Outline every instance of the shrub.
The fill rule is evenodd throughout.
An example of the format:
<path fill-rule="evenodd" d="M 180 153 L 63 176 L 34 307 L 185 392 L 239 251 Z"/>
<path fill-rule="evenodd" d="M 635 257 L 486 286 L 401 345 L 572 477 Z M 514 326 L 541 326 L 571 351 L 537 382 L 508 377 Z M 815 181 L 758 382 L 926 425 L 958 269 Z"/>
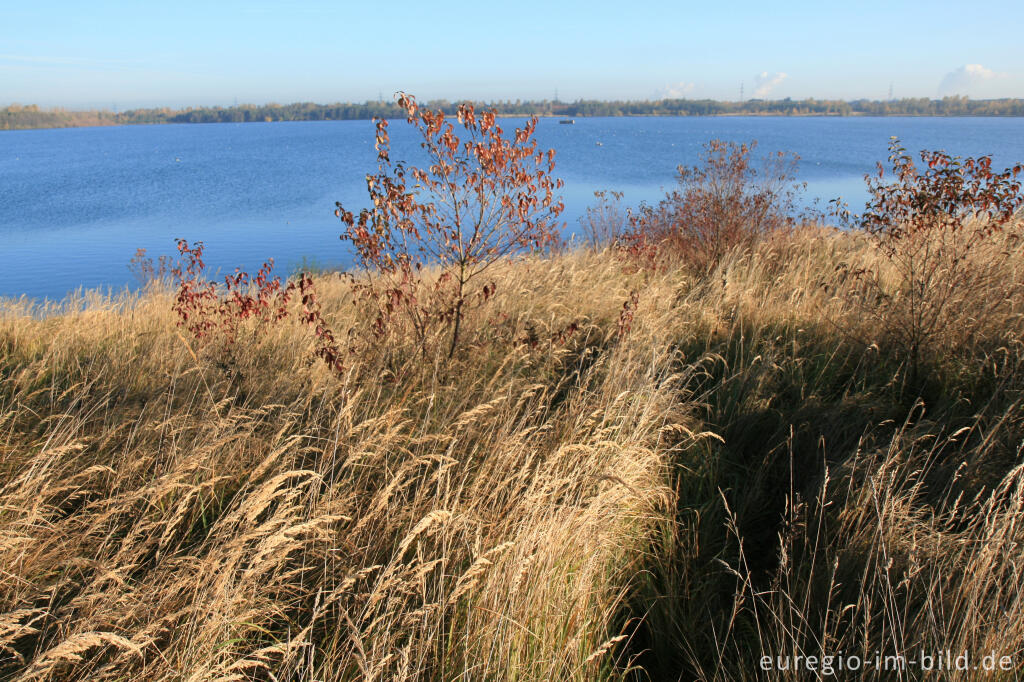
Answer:
<path fill-rule="evenodd" d="M 184 239 L 179 239 L 177 246 L 181 259 L 169 269 L 177 288 L 173 308 L 179 318 L 178 325 L 186 328 L 195 341 L 207 344 L 215 335 L 227 345 L 234 344 L 239 326 L 244 320 L 255 319 L 260 326 L 279 323 L 289 316 L 288 307 L 293 295 L 298 293 L 302 307 L 301 321 L 314 330 L 314 353 L 336 374 L 341 375 L 345 369 L 345 356 L 352 348 L 343 349 L 323 314 L 313 279 L 308 272 L 301 272 L 295 280 L 283 284 L 278 276 L 271 277 L 274 259 L 268 259 L 254 276 L 237 268 L 232 275 L 225 276 L 223 291 L 205 277 L 205 263 L 202 258 L 205 247 L 202 241 L 191 245 Z"/>
<path fill-rule="evenodd" d="M 255 319 L 261 322 L 277 322 L 288 316 L 287 306 L 295 285 L 283 286 L 279 277 L 271 277 L 273 258 L 264 263 L 254 276 L 239 269 L 224 278 L 225 287 L 222 295 L 215 283 L 205 278 L 205 263 L 201 257 L 205 247 L 202 241 L 190 246 L 186 239 L 178 239 L 177 247 L 182 259 L 170 270 L 177 288 L 173 308 L 179 317 L 179 326 L 184 326 L 196 340 L 202 340 L 218 330 L 222 332 L 226 341 L 230 344 L 234 341 L 239 324 L 244 320 Z"/>
<path fill-rule="evenodd" d="M 699 272 L 708 272 L 733 248 L 751 245 L 765 235 L 794 224 L 797 211 L 797 196 L 802 187 L 793 183 L 799 156 L 778 151 L 766 157 L 757 168 L 751 157 L 758 143 L 742 144 L 713 139 L 705 145 L 700 165 L 678 167 L 678 187 L 655 206 L 643 205 L 630 218 L 630 228 L 619 241 L 620 248 L 640 267 L 662 267 L 681 262 Z"/>
<path fill-rule="evenodd" d="M 1013 299 L 1005 293 L 1011 282 L 1002 280 L 1002 267 L 1016 242 L 1001 243 L 999 239 L 1024 203 L 1020 181 L 1016 180 L 1023 167 L 1019 165 L 998 173 L 992 170 L 990 156 L 963 159 L 938 151 L 920 151 L 921 170 L 895 137 L 889 145 L 892 180 L 887 181 L 884 167 L 879 163 L 877 177 L 865 176 L 870 197 L 862 214 L 853 221 L 870 236 L 887 267 L 851 270 L 860 286 L 854 289 L 859 309 L 880 321 L 885 334 L 907 361 L 912 385 L 916 384 L 924 357 L 933 351 L 941 333 L 948 348 L 956 340 L 974 339 L 998 307 Z"/>
<path fill-rule="evenodd" d="M 215 283 L 207 280 L 205 276 L 205 263 L 201 257 L 206 246 L 200 241 L 191 246 L 182 238 L 176 241 L 180 258 L 171 271 L 177 291 L 174 300 L 173 309 L 179 318 L 178 325 L 186 328 L 195 340 L 200 341 L 208 336 L 219 327 L 220 305 Z"/>
<path fill-rule="evenodd" d="M 621 206 L 622 192 L 612 191 L 594 191 L 596 203 L 586 209 L 585 215 L 579 218 L 579 223 L 583 231 L 588 246 L 595 251 L 600 251 L 618 242 L 625 231 L 628 217 L 627 213 L 623 211 Z"/>
<path fill-rule="evenodd" d="M 153 282 L 164 282 L 170 274 L 173 264 L 169 256 L 161 254 L 155 262 L 152 257 L 148 256 L 145 248 L 138 248 L 127 266 L 141 286 L 146 286 Z"/>
<path fill-rule="evenodd" d="M 539 151 L 534 135 L 538 119 L 532 118 L 507 139 L 492 110 L 478 115 L 471 104 L 459 105 L 456 118 L 460 134 L 442 112 L 419 108 L 414 97 L 400 92 L 396 101 L 407 113 L 407 121 L 419 134 L 430 164 L 424 168 L 391 161 L 387 120 L 376 121 L 377 174 L 367 176 L 367 188 L 372 205 L 355 216 L 338 202 L 336 214 L 345 226 L 341 238 L 354 244 L 357 265 L 365 270 L 365 277 L 352 280 L 355 295 L 371 304 L 375 314 L 374 333 L 383 337 L 401 315 L 411 326 L 425 354 L 429 339 L 439 326 L 450 334 L 448 357 L 453 355 L 459 340 L 461 321 L 469 308 L 487 301 L 495 292 L 494 282 L 482 282 L 484 273 L 497 261 L 519 254 L 545 251 L 558 242 L 557 219 L 564 206 L 553 194 L 563 183 L 551 177 L 554 167 L 554 150 Z M 436 266 L 439 276 L 426 278 L 424 268 Z"/>
<path fill-rule="evenodd" d="M 321 306 L 312 277 L 308 272 L 301 272 L 296 283 L 289 283 L 289 291 L 293 291 L 297 287 L 303 308 L 302 313 L 302 321 L 314 330 L 315 342 L 314 355 L 322 359 L 325 364 L 339 376 L 345 372 L 345 357 L 346 353 L 338 342 L 332 329 L 323 315 Z"/>

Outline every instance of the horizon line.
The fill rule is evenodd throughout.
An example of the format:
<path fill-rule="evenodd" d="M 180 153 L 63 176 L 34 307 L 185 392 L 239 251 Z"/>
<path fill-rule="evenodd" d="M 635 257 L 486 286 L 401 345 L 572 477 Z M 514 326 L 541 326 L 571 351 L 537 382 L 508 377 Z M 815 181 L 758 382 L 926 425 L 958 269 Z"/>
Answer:
<path fill-rule="evenodd" d="M 521 106 L 532 104 L 543 105 L 564 105 L 586 103 L 615 104 L 654 104 L 662 102 L 685 102 L 742 105 L 748 103 L 797 103 L 806 102 L 851 104 L 864 103 L 879 104 L 918 101 L 939 102 L 955 100 L 974 102 L 1024 102 L 1024 97 L 1001 97 L 975 98 L 965 95 L 945 95 L 932 97 L 869 98 L 865 97 L 849 98 L 761 98 L 727 99 L 676 97 L 618 99 L 612 98 L 577 98 L 572 100 L 515 98 L 494 99 L 452 98 L 438 97 L 427 99 L 418 99 L 423 105 L 468 103 L 478 105 L 496 106 L 501 104 Z M 115 115 L 132 111 L 167 110 L 181 112 L 198 109 L 216 109 L 225 110 L 261 107 L 287 107 L 299 105 L 312 105 L 322 107 L 345 105 L 364 106 L 378 105 L 397 106 L 396 102 L 378 98 L 378 99 L 321 101 L 307 100 L 296 100 L 289 102 L 269 100 L 262 103 L 248 102 L 229 104 L 156 105 L 120 107 L 114 102 L 109 108 L 89 107 L 78 108 L 73 105 L 42 105 L 31 103 L 10 102 L 0 107 L 6 111 L 31 109 L 42 112 L 97 113 L 111 113 Z"/>

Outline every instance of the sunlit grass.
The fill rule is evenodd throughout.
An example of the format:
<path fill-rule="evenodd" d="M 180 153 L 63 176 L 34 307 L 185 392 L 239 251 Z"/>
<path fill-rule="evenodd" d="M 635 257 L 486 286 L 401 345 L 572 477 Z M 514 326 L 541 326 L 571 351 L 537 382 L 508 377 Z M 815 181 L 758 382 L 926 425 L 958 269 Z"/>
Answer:
<path fill-rule="evenodd" d="M 878 262 L 868 243 L 854 235 L 809 229 L 728 254 L 707 278 L 674 271 L 628 274 L 614 253 L 581 252 L 496 266 L 497 298 L 467 319 L 463 346 L 453 360 L 424 355 L 411 335 L 363 345 L 339 377 L 312 356 L 313 334 L 297 322 L 241 329 L 234 344 L 198 344 L 177 328 L 169 292 L 159 288 L 113 300 L 96 296 L 40 312 L 25 302 L 5 302 L 0 327 L 0 679 L 550 680 L 555 679 L 808 679 L 807 672 L 765 673 L 757 667 L 761 655 L 962 650 L 1002 652 L 1024 662 L 1021 443 L 1022 334 L 1019 303 L 1001 307 L 982 332 L 963 339 L 953 327 L 921 390 L 908 391 L 901 359 L 849 295 L 841 264 Z M 324 274 L 316 282 L 334 330 L 368 333 L 342 279 Z M 640 300 L 630 333 L 619 337 L 620 311 L 634 290 Z M 1000 292 L 1023 277 L 1017 249 L 998 280 Z M 549 339 L 573 321 L 580 327 L 563 345 Z"/>

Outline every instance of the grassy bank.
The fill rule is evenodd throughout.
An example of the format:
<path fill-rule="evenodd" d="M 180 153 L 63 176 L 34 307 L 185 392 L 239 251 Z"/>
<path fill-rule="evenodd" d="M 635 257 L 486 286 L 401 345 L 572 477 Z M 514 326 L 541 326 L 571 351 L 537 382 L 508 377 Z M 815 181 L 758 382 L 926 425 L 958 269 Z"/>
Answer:
<path fill-rule="evenodd" d="M 848 266 L 888 267 L 860 236 L 810 227 L 731 252 L 705 277 L 680 269 L 633 273 L 614 252 L 583 252 L 495 265 L 496 299 L 465 319 L 464 346 L 452 359 L 421 355 L 421 344 L 399 335 L 354 356 L 341 377 L 310 357 L 313 333 L 299 324 L 241 328 L 235 343 L 198 346 L 177 327 L 167 290 L 38 313 L 6 303 L 0 326 L 0 679 L 379 680 L 815 679 L 819 672 L 777 669 L 776 656 L 915 655 L 943 650 L 1011 656 L 1016 672 L 1024 662 L 1024 478 L 1021 470 L 1024 273 L 1016 225 L 990 247 L 1012 255 L 964 294 L 981 303 L 998 298 L 968 338 L 948 324 L 914 381 L 880 323 L 864 313 Z M 343 280 L 322 274 L 316 285 L 333 328 L 366 333 Z M 908 679 L 1016 679 L 1014 672 L 903 672 Z M 898 679 L 895 673 L 864 669 L 843 679 Z M 631 324 L 622 315 L 633 291 L 638 298 Z"/>

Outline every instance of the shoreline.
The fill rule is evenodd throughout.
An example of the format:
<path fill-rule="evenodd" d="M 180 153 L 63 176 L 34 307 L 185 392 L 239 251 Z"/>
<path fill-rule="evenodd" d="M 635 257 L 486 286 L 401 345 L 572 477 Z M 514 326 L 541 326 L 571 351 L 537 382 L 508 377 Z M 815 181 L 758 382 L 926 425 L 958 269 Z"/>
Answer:
<path fill-rule="evenodd" d="M 951 119 L 973 118 L 988 119 L 1024 119 L 1024 115 L 976 114 L 873 114 L 856 112 L 848 114 L 831 114 L 809 113 L 790 114 L 768 113 L 729 113 L 707 114 L 639 114 L 590 116 L 586 115 L 576 115 L 569 117 L 558 114 L 532 114 L 500 113 L 496 115 L 500 118 L 509 118 L 536 117 L 540 119 L 562 119 L 566 118 L 581 119 L 614 118 L 726 118 L 829 118 L 833 119 L 854 118 L 896 118 Z M 198 122 L 176 121 L 146 122 L 114 122 L 69 123 L 64 125 L 0 128 L 0 133 L 46 130 L 151 126 L 186 125 L 257 124 L 274 123 L 328 123 L 352 121 L 369 121 L 373 118 L 287 120 L 279 119 L 264 121 L 202 121 Z"/>
<path fill-rule="evenodd" d="M 556 101 L 477 102 L 478 107 L 499 112 L 498 116 L 574 119 L 594 118 L 741 117 L 822 117 L 835 118 L 858 117 L 963 118 L 1024 118 L 1024 99 L 972 100 L 961 97 L 948 97 L 940 100 L 910 99 L 887 101 L 853 100 L 746 100 L 738 102 L 707 100 L 610 101 L 580 100 L 571 103 Z M 245 104 L 228 107 L 142 108 L 122 111 L 98 110 L 69 110 L 58 107 L 44 109 L 36 105 L 11 104 L 0 109 L 0 130 L 26 130 L 127 125 L 155 125 L 181 123 L 247 123 L 260 122 L 370 120 L 375 118 L 400 119 L 406 115 L 396 104 L 379 102 L 318 104 L 307 102 L 259 105 Z M 446 100 L 434 100 L 422 103 L 429 108 L 452 112 L 458 103 Z"/>

